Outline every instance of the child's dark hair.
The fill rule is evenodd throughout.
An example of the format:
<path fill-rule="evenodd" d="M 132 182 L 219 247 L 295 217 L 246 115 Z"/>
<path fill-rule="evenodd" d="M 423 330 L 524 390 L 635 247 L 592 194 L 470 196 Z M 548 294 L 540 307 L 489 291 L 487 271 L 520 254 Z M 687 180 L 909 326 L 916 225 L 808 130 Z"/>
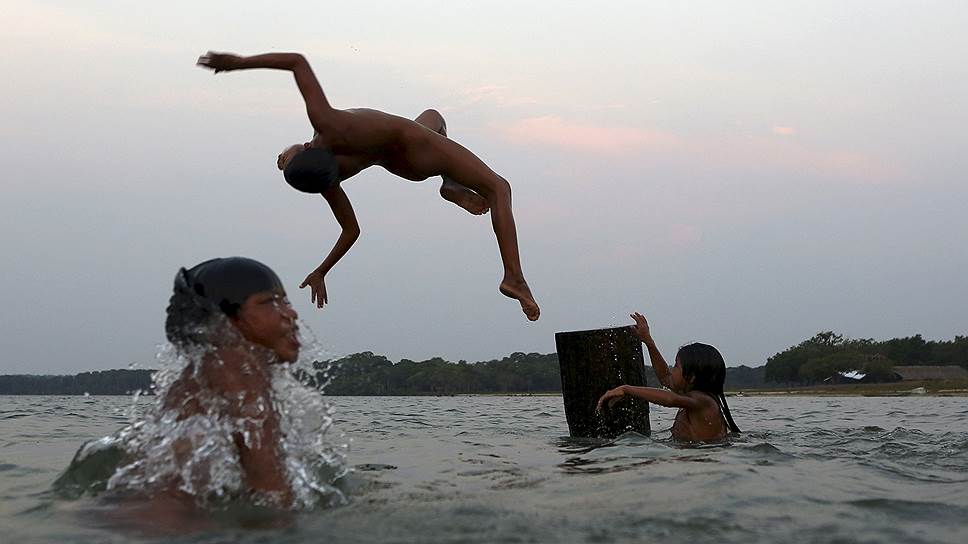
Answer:
<path fill-rule="evenodd" d="M 318 148 L 309 148 L 300 152 L 291 158 L 284 170 L 284 178 L 290 186 L 299 191 L 310 193 L 322 193 L 332 185 L 339 182 L 338 165 L 336 158 L 329 150 Z"/>
<path fill-rule="evenodd" d="M 165 326 L 166 334 L 170 342 L 181 349 L 188 349 L 194 346 L 211 346 L 224 332 L 225 317 L 235 316 L 249 295 L 262 291 L 283 290 L 281 282 L 276 274 L 267 266 L 260 262 L 244 257 L 230 257 L 207 260 L 189 269 L 181 268 L 175 276 L 172 296 L 169 301 Z"/>
<path fill-rule="evenodd" d="M 724 417 L 729 428 L 732 432 L 739 433 L 740 431 L 733 420 L 724 393 L 724 386 L 726 371 L 725 361 L 719 351 L 711 345 L 699 343 L 694 343 L 681 347 L 677 354 L 677 359 L 681 365 L 683 378 L 693 378 L 692 388 L 710 395 L 715 401 Z"/>

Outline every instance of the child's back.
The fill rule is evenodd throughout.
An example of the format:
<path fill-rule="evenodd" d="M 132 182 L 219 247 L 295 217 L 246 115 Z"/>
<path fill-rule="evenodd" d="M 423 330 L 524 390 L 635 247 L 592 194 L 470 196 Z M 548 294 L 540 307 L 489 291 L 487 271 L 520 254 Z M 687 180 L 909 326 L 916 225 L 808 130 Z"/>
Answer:
<path fill-rule="evenodd" d="M 705 442 L 722 440 L 728 433 L 726 423 L 719 406 L 711 395 L 698 391 L 691 391 L 688 395 L 702 403 L 702 407 L 698 409 L 680 408 L 677 414 L 671 430 L 673 438 L 680 441 L 699 442 Z"/>

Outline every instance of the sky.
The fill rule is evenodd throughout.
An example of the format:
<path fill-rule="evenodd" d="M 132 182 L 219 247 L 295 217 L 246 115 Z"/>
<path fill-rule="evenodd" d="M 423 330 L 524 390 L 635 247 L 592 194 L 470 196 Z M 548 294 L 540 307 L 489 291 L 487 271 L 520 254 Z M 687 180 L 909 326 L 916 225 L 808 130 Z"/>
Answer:
<path fill-rule="evenodd" d="M 0 373 L 63 373 L 151 365 L 163 339 L 164 313 L 176 270 L 212 257 L 242 255 L 263 261 L 279 273 L 305 325 L 334 357 L 363 350 L 408 359 L 489 360 L 517 352 L 554 352 L 554 332 L 626 325 L 631 311 L 643 311 L 668 358 L 682 344 L 701 340 L 719 347 L 730 365 L 762 365 L 768 357 L 823 330 L 876 340 L 918 334 L 933 340 L 968 334 L 966 131 L 968 120 L 968 6 L 960 2 L 826 1 L 701 1 L 570 3 L 557 1 L 507 2 L 74 2 L 5 0 L 0 8 L 0 252 L 1 258 Z M 503 270 L 488 217 L 473 217 L 438 197 L 439 178 L 411 184 L 374 167 L 344 183 L 363 229 L 359 241 L 326 278 L 330 304 L 318 311 L 298 284 L 327 254 L 339 230 L 323 199 L 288 189 L 274 163 L 281 148 L 312 137 L 292 76 L 269 69 L 214 75 L 193 65 L 208 49 L 248 54 L 290 50 L 305 54 L 335 108 L 370 107 L 413 118 L 431 106 L 446 116 L 450 134 L 510 181 L 524 272 L 543 311 L 539 322 L 528 323 L 515 302 L 497 293 Z"/>

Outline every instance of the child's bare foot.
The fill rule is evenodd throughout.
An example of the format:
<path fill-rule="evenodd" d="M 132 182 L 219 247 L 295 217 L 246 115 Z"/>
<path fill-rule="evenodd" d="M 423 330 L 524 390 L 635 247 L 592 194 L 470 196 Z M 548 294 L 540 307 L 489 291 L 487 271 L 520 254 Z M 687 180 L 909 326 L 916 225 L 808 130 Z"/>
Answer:
<path fill-rule="evenodd" d="M 522 310 L 530 321 L 536 321 L 540 315 L 540 309 L 535 301 L 527 284 L 523 278 L 516 280 L 506 279 L 501 284 L 499 288 L 500 292 L 506 296 L 517 300 L 520 302 Z"/>
<path fill-rule="evenodd" d="M 459 206 L 474 215 L 483 215 L 489 211 L 489 206 L 487 201 L 484 197 L 457 183 L 450 180 L 445 180 L 440 189 L 440 193 L 443 198 Z"/>

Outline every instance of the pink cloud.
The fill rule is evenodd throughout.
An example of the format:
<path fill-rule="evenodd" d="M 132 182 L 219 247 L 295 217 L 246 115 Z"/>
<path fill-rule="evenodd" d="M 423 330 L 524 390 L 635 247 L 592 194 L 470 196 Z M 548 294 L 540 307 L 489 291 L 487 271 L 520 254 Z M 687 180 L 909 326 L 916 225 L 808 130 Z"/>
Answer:
<path fill-rule="evenodd" d="M 683 137 L 667 132 L 632 127 L 570 122 L 555 116 L 545 116 L 520 119 L 495 128 L 501 135 L 517 145 L 550 147 L 596 154 L 620 155 L 630 160 L 639 161 L 660 158 L 707 170 L 753 171 L 776 170 L 779 175 L 787 173 L 808 173 L 819 177 L 865 183 L 886 183 L 899 181 L 908 177 L 903 168 L 882 157 L 849 150 L 829 150 L 812 148 L 796 140 L 759 137 L 740 137 L 729 135 L 718 137 Z M 775 134 L 787 136 L 796 134 L 796 128 L 776 126 L 771 130 Z"/>
<path fill-rule="evenodd" d="M 621 153 L 644 148 L 667 148 L 677 145 L 677 138 L 669 134 L 628 127 L 605 126 L 567 122 L 558 117 L 546 116 L 518 120 L 501 129 L 505 136 L 514 143 L 526 145 L 543 145 L 603 153 Z"/>
<path fill-rule="evenodd" d="M 693 151 L 703 154 L 709 168 L 726 167 L 734 169 L 761 170 L 765 168 L 777 170 L 779 174 L 807 174 L 829 179 L 873 184 L 898 182 L 908 177 L 901 167 L 881 157 L 852 151 L 815 149 L 800 144 L 792 140 L 779 140 L 771 138 L 746 138 L 742 139 L 731 139 L 711 145 L 698 143 Z"/>
<path fill-rule="evenodd" d="M 486 103 L 504 107 L 516 106 L 538 105 L 541 101 L 534 97 L 521 94 L 507 86 L 491 84 L 464 88 L 459 93 L 459 99 L 461 103 L 461 107 L 471 106 Z"/>
<path fill-rule="evenodd" d="M 703 233 L 701 228 L 696 225 L 678 223 L 670 225 L 667 238 L 674 246 L 687 247 L 698 245 L 702 241 Z"/>

